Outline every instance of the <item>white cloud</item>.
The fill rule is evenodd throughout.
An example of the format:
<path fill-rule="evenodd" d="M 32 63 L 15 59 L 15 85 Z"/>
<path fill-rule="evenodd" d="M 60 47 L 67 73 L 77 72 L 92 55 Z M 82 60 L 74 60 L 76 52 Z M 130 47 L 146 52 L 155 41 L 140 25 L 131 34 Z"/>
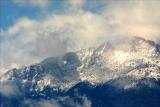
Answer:
<path fill-rule="evenodd" d="M 81 8 L 85 5 L 89 5 L 83 0 L 81 1 L 69 0 L 70 6 L 74 11 L 67 11 L 63 13 L 59 14 L 52 14 L 48 15 L 45 19 L 37 20 L 33 20 L 26 18 L 20 18 L 14 25 L 9 27 L 8 30 L 1 32 L 4 36 L 15 36 L 15 39 L 8 40 L 0 43 L 0 52 L 1 50 L 0 56 L 1 60 L 0 67 L 3 68 L 7 68 L 13 65 L 24 65 L 33 63 L 38 62 L 43 59 L 50 56 L 55 56 L 63 54 L 69 51 L 74 51 L 93 46 L 101 43 L 106 40 L 113 40 L 119 38 L 123 36 L 138 36 L 154 40 L 160 40 L 160 22 L 158 18 L 160 17 L 160 2 L 156 0 L 152 2 L 138 1 L 111 1 L 103 2 L 106 6 L 103 12 L 97 13 L 87 12 Z"/>
<path fill-rule="evenodd" d="M 61 107 L 56 100 L 48 100 L 50 101 L 46 100 L 42 100 L 42 101 L 38 103 L 36 107 Z"/>
<path fill-rule="evenodd" d="M 112 24 L 113 26 L 112 31 L 114 32 L 113 34 L 125 35 L 132 36 L 132 35 L 139 36 L 149 39 L 155 40 L 158 38 L 160 38 L 160 30 L 159 32 L 160 24 L 159 18 L 160 16 L 160 12 L 158 11 L 160 8 L 160 2 L 159 0 L 149 1 L 139 0 L 141 1 L 135 1 L 129 0 L 131 1 L 118 0 L 120 1 L 111 1 L 105 2 L 106 4 L 106 11 L 105 9 L 103 13 L 108 19 L 112 20 Z"/>
<path fill-rule="evenodd" d="M 77 96 L 77 98 L 79 98 L 82 102 L 80 103 L 79 101 L 75 101 L 74 98 L 72 98 L 68 96 L 59 97 L 55 99 L 50 99 L 46 100 L 42 99 L 40 101 L 32 100 L 25 100 L 22 105 L 22 106 L 37 107 L 63 107 L 60 105 L 64 105 L 62 106 L 67 105 L 73 107 L 91 107 L 92 102 L 85 96 L 79 96 L 81 95 Z"/>
<path fill-rule="evenodd" d="M 72 12 L 76 12 L 81 10 L 85 3 L 85 0 L 66 0 L 66 6 L 68 7 L 68 11 Z"/>
<path fill-rule="evenodd" d="M 57 100 L 52 99 L 50 100 L 42 100 L 38 101 L 34 100 L 25 100 L 22 104 L 21 106 L 25 106 L 34 107 L 61 107 L 58 102 Z"/>
<path fill-rule="evenodd" d="M 13 0 L 13 3 L 20 5 L 28 5 L 40 7 L 44 7 L 48 5 L 50 1 L 51 0 Z"/>
<path fill-rule="evenodd" d="M 82 95 L 83 103 L 83 107 L 91 107 L 92 103 L 87 97 L 83 96 Z"/>

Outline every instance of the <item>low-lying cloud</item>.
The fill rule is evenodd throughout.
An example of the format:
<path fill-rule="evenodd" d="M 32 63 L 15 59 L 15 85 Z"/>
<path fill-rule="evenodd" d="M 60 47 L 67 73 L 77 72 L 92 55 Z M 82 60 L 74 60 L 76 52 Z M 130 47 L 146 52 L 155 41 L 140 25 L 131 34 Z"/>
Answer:
<path fill-rule="evenodd" d="M 77 101 L 74 101 L 74 98 L 72 98 L 69 96 L 65 96 L 63 97 L 59 97 L 56 99 L 47 99 L 49 100 L 41 99 L 40 101 L 34 100 L 25 100 L 22 104 L 22 106 L 37 107 L 62 107 L 62 105 L 65 106 L 63 105 L 74 107 L 91 107 L 92 102 L 85 96 L 78 96 L 79 99 L 80 97 L 81 103 Z"/>
<path fill-rule="evenodd" d="M 65 6 L 69 8 L 62 13 L 56 14 L 49 14 L 46 18 L 38 20 L 28 19 L 30 18 L 23 17 L 16 21 L 14 25 L 9 27 L 6 31 L 2 30 L 1 32 L 1 36 L 12 38 L 4 41 L 0 42 L 0 57 L 1 59 L 0 68 L 4 69 L 4 68 L 8 69 L 14 66 L 20 66 L 38 62 L 49 56 L 58 56 L 63 54 L 69 51 L 76 51 L 85 48 L 91 47 L 102 43 L 107 40 L 112 41 L 122 37 L 138 36 L 156 41 L 160 40 L 160 23 L 159 19 L 160 15 L 160 1 L 157 0 L 153 1 L 142 1 L 144 0 L 136 1 L 126 1 L 122 0 L 116 1 L 117 0 L 98 1 L 96 0 L 92 2 L 98 2 L 103 5 L 103 9 L 99 12 L 93 12 L 86 9 L 88 2 L 92 4 L 92 3 L 88 1 L 82 0 L 76 2 L 73 0 L 68 0 Z"/>
<path fill-rule="evenodd" d="M 6 97 L 10 97 L 14 95 L 20 95 L 21 94 L 16 84 L 12 82 L 5 83 L 1 83 L 0 81 L 0 94 L 6 96 Z"/>

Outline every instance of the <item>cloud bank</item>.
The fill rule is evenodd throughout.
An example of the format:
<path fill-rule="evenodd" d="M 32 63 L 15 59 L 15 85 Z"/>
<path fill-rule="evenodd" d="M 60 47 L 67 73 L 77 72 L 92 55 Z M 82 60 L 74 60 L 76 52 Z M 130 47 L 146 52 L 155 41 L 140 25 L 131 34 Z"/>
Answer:
<path fill-rule="evenodd" d="M 148 1 L 141 0 L 139 1 L 135 1 L 113 0 L 101 1 L 93 0 L 93 2 L 82 0 L 67 0 L 64 4 L 64 6 L 67 9 L 60 13 L 49 14 L 43 19 L 37 20 L 26 18 L 28 17 L 22 17 L 17 20 L 13 26 L 11 26 L 6 30 L 1 30 L 1 36 L 3 37 L 12 38 L 7 40 L 0 42 L 0 52 L 1 64 L 0 62 L 1 73 L 7 69 L 13 67 L 25 65 L 41 61 L 45 58 L 51 56 L 56 56 L 61 55 L 69 51 L 76 51 L 85 48 L 94 46 L 104 42 L 105 41 L 113 41 L 119 38 L 125 37 L 138 36 L 156 41 L 160 40 L 160 23 L 159 19 L 160 15 L 160 0 Z M 104 7 L 98 12 L 94 12 L 86 9 L 87 7 L 99 9 L 99 7 L 96 7 L 96 3 L 101 5 Z"/>
<path fill-rule="evenodd" d="M 40 101 L 34 100 L 25 100 L 22 104 L 22 106 L 37 107 L 62 107 L 62 105 L 65 106 L 63 105 L 74 107 L 91 107 L 92 102 L 85 96 L 77 96 L 81 101 L 81 103 L 77 101 L 76 101 L 72 98 L 69 96 L 62 96 L 64 97 L 59 97 L 55 99 L 50 99 L 46 100 L 42 99 Z"/>
<path fill-rule="evenodd" d="M 160 9 L 160 1 L 156 0 L 152 1 L 148 0 L 149 1 L 142 0 L 136 1 L 129 0 L 127 3 L 125 0 L 121 0 L 117 1 L 114 0 L 112 1 L 107 2 L 107 6 L 105 12 L 104 10 L 104 15 L 107 17 L 111 18 L 113 21 L 113 28 L 117 34 L 121 35 L 134 36 L 132 35 L 143 37 L 143 38 L 155 40 L 155 39 L 160 38 L 160 33 L 158 29 L 160 28 L 160 20 L 159 22 L 160 12 L 157 11 Z"/>

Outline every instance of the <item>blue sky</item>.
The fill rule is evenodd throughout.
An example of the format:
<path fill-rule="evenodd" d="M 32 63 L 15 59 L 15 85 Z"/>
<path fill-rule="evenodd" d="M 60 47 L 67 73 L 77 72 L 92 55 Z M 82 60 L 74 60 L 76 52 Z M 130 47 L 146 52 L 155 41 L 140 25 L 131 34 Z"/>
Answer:
<path fill-rule="evenodd" d="M 50 0 L 46 7 L 40 7 L 32 5 L 20 5 L 17 3 L 15 3 L 11 0 L 0 0 L 0 17 L 1 29 L 6 30 L 9 26 L 13 25 L 18 18 L 23 17 L 27 17 L 31 19 L 38 19 L 46 17 L 44 16 L 51 13 L 53 13 L 64 12 L 65 10 L 64 3 L 66 2 L 63 0 Z M 94 12 L 100 12 L 103 8 L 104 7 L 102 3 L 100 2 L 96 2 L 93 0 L 94 2 L 89 1 L 91 0 L 85 1 L 89 3 L 86 4 L 90 4 L 92 3 L 92 5 L 86 5 L 84 6 L 84 10 Z"/>
<path fill-rule="evenodd" d="M 26 0 L 0 0 L 0 30 L 7 31 L 9 27 L 14 25 L 16 22 L 18 20 L 23 17 L 29 18 L 30 19 L 39 20 L 44 19 L 50 14 L 56 14 L 65 13 L 65 9 L 66 11 L 68 7 L 65 5 L 67 4 L 65 0 L 40 0 L 37 2 L 42 1 L 47 1 L 46 5 L 42 7 L 43 6 L 39 6 L 39 4 L 36 5 L 31 2 L 32 3 L 24 2 L 20 2 L 23 1 L 28 1 Z M 84 5 L 83 6 L 83 10 L 85 11 L 89 11 L 95 13 L 99 13 L 105 6 L 102 2 L 98 2 L 95 0 L 89 1 L 91 0 L 86 0 Z M 0 40 L 2 43 L 5 39 L 6 40 L 14 39 L 15 37 L 14 35 L 10 37 L 6 36 L 2 36 L 4 35 L 0 34 Z M 31 1 L 33 0 L 28 0 Z"/>
<path fill-rule="evenodd" d="M 19 5 L 15 3 L 11 0 L 0 0 L 0 15 L 1 13 L 0 18 L 1 28 L 5 30 L 10 26 L 14 24 L 17 19 L 21 17 L 27 17 L 32 19 L 36 19 L 44 17 L 44 14 L 50 14 L 48 13 L 53 12 L 60 11 L 63 7 L 61 6 L 63 2 L 62 0 L 51 0 L 47 7 L 42 8 L 37 6 L 27 5 Z"/>

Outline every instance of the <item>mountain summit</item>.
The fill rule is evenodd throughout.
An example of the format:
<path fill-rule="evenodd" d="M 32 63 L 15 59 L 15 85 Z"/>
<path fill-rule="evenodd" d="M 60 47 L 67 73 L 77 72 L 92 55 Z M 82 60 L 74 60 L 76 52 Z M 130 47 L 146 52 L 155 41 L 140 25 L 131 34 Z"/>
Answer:
<path fill-rule="evenodd" d="M 73 96 L 69 99 L 80 101 L 75 98 L 85 99 L 79 96 L 74 96 L 76 93 L 84 96 L 91 101 L 90 106 L 97 107 L 135 107 L 136 104 L 138 104 L 142 107 L 151 107 L 148 103 L 141 103 L 137 101 L 145 101 L 145 98 L 141 98 L 145 96 L 141 89 L 145 92 L 151 92 L 145 95 L 154 99 L 147 99 L 147 101 L 154 101 L 155 105 L 151 106 L 156 107 L 160 106 L 160 101 L 157 99 L 160 98 L 160 92 L 156 91 L 160 89 L 160 45 L 159 45 L 152 41 L 137 37 L 129 39 L 123 40 L 123 42 L 113 43 L 105 43 L 97 47 L 86 49 L 81 50 L 77 52 L 71 52 L 67 53 L 63 56 L 55 57 L 51 57 L 46 59 L 42 62 L 18 69 L 14 69 L 10 70 L 5 74 L 1 76 L 0 81 L 1 86 L 7 86 L 11 84 L 18 90 L 20 98 L 33 99 L 57 99 L 60 106 L 70 107 L 74 107 L 76 105 L 68 104 L 64 104 L 63 100 L 58 100 L 60 97 Z M 2 98 L 7 100 L 6 94 L 0 88 L 0 102 L 6 107 L 10 107 L 6 102 L 13 103 L 14 98 L 6 101 L 6 100 L 2 102 Z M 24 100 L 17 99 L 18 104 L 19 107 Z M 84 106 L 85 102 L 83 100 L 82 104 L 78 101 L 79 105 Z M 124 103 L 123 101 L 126 97 L 129 103 Z M 138 91 L 136 96 L 132 95 L 132 94 Z M 101 90 L 105 91 L 107 92 L 98 92 Z M 118 100 L 118 96 L 123 98 Z M 119 90 L 118 92 L 114 92 L 115 90 Z M 129 93 L 132 89 L 133 93 Z M 107 101 L 103 98 L 107 97 Z M 125 94 L 121 96 L 122 93 L 126 93 Z M 76 92 L 73 90 L 79 90 Z M 95 96 L 97 98 L 91 98 Z M 116 98 L 112 100 L 110 98 Z M 112 90 L 108 89 L 114 89 Z M 93 90 L 99 90 L 97 91 Z"/>

